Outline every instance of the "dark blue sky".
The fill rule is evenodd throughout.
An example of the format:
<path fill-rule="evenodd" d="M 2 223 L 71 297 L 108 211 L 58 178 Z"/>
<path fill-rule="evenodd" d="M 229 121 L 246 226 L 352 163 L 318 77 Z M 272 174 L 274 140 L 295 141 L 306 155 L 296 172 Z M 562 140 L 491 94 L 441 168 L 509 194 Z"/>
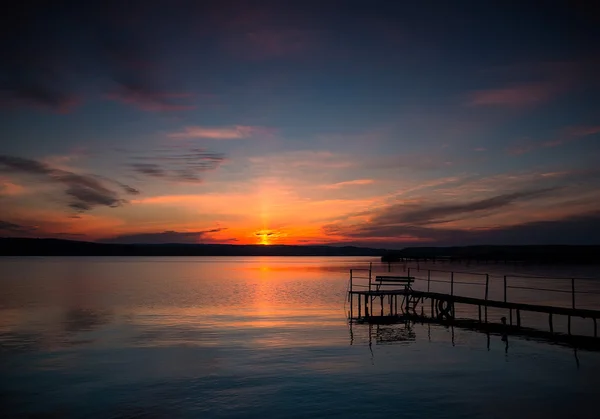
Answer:
<path fill-rule="evenodd" d="M 1 18 L 0 115 L 3 131 L 0 146 L 0 202 L 5 209 L 0 221 L 2 235 L 56 236 L 121 240 L 149 238 L 189 241 L 285 243 L 348 243 L 399 246 L 414 243 L 598 243 L 600 128 L 600 18 L 591 2 L 417 2 L 381 1 L 274 2 L 144 1 L 120 2 L 31 1 L 18 3 Z M 415 220 L 415 211 L 434 215 Z"/>

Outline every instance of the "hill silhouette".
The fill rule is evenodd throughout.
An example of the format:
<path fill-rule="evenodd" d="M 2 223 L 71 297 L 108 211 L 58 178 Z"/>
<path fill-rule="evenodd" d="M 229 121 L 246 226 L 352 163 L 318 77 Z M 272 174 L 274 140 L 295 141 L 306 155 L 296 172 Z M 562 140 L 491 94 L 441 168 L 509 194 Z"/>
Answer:
<path fill-rule="evenodd" d="M 7 256 L 383 256 L 387 250 L 347 246 L 340 247 L 332 246 L 256 245 L 204 244 L 117 244 L 77 241 L 60 239 L 11 238 L 0 238 L 0 255 Z"/>

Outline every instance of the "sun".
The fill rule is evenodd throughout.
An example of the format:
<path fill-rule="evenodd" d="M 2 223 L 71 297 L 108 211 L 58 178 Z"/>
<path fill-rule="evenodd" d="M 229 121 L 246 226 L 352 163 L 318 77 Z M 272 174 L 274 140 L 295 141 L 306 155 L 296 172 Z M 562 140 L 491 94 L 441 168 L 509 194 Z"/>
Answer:
<path fill-rule="evenodd" d="M 268 235 L 265 234 L 265 235 L 260 236 L 260 239 L 259 244 L 264 245 L 270 245 L 271 243 L 271 242 Z"/>
<path fill-rule="evenodd" d="M 271 238 L 273 234 L 273 232 L 269 230 L 260 230 L 254 233 L 258 240 L 258 244 L 263 245 L 271 245 L 272 243 Z"/>

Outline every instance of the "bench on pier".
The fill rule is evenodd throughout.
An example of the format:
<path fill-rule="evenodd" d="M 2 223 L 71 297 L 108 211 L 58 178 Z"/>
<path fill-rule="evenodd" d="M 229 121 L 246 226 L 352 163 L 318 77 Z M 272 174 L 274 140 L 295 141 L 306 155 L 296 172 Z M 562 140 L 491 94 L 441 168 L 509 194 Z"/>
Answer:
<path fill-rule="evenodd" d="M 409 276 L 375 276 L 375 282 L 370 284 L 375 286 L 377 291 L 379 291 L 381 286 L 386 285 L 404 285 L 404 290 L 410 290 L 411 286 L 415 279 L 415 277 Z"/>

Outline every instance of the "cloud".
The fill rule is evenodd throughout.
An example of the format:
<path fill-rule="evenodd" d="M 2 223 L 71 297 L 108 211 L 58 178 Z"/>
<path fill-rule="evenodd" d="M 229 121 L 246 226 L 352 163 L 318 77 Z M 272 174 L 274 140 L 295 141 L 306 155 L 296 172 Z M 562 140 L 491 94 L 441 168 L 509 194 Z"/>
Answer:
<path fill-rule="evenodd" d="M 128 202 L 123 199 L 118 190 L 111 189 L 110 184 L 116 185 L 124 192 L 130 194 L 139 194 L 137 189 L 113 180 L 89 174 L 79 174 L 69 171 L 55 168 L 45 163 L 36 160 L 4 155 L 0 155 L 0 172 L 33 176 L 37 177 L 43 182 L 58 185 L 64 188 L 63 193 L 68 196 L 68 206 L 77 211 L 87 211 L 97 206 L 118 207 Z"/>
<path fill-rule="evenodd" d="M 313 26 L 309 28 L 297 18 L 302 15 L 292 6 L 286 5 L 285 9 L 274 3 L 267 6 L 253 3 L 243 4 L 239 2 L 233 7 L 212 8 L 218 13 L 214 16 L 219 23 L 220 44 L 225 50 L 234 56 L 250 60 L 263 60 L 300 57 L 304 56 L 309 52 L 314 51 L 320 47 L 322 37 L 318 28 Z M 282 25 L 282 16 L 286 23 Z"/>
<path fill-rule="evenodd" d="M 12 196 L 19 195 L 25 192 L 25 188 L 22 186 L 13 182 L 6 180 L 0 178 L 0 197 L 7 196 Z"/>
<path fill-rule="evenodd" d="M 144 14 L 150 11 L 135 6 L 125 10 L 115 4 L 116 8 L 109 7 L 108 11 L 99 12 L 100 20 L 94 16 L 96 35 L 100 42 L 98 52 L 102 67 L 116 84 L 116 88 L 105 95 L 106 98 L 150 112 L 169 112 L 190 110 L 195 108 L 194 104 L 190 102 L 192 94 L 185 92 L 175 92 L 170 89 L 165 89 L 163 85 L 164 61 L 157 57 L 153 42 L 143 36 L 142 32 L 133 30 L 134 25 L 123 22 L 116 22 L 113 16 L 107 16 L 103 13 L 121 15 L 134 21 L 147 18 Z M 108 17 L 108 21 L 103 20 Z"/>
<path fill-rule="evenodd" d="M 215 170 L 222 164 L 225 159 L 224 154 L 208 152 L 204 149 L 198 148 L 194 148 L 181 152 L 180 150 L 166 149 L 155 150 L 152 155 L 131 157 L 135 162 L 131 164 L 131 168 L 139 174 L 147 176 L 171 181 L 192 182 L 202 182 L 202 176 L 205 172 Z"/>
<path fill-rule="evenodd" d="M 527 244 L 600 244 L 600 213 L 594 212 L 567 217 L 562 219 L 531 222 L 510 226 L 499 227 L 485 230 L 475 230 L 465 233 L 465 240 L 477 244 L 510 244 L 514 243 Z"/>
<path fill-rule="evenodd" d="M 333 171 L 337 169 L 343 169 L 356 166 L 356 162 L 352 160 L 351 156 L 346 154 L 339 154 L 327 151 L 315 150 L 295 150 L 293 151 L 279 152 L 250 157 L 249 160 L 257 169 L 264 170 L 274 175 L 283 175 L 290 172 L 290 169 L 303 170 L 305 174 L 307 170 L 310 173 L 318 173 L 317 170 L 324 170 Z"/>
<path fill-rule="evenodd" d="M 144 111 L 157 112 L 169 112 L 195 109 L 196 106 L 188 103 L 182 103 L 182 98 L 184 101 L 193 96 L 188 93 L 166 93 L 144 90 L 140 88 L 134 89 L 127 87 L 123 87 L 117 91 L 106 95 L 107 99 L 118 101 L 122 103 L 135 106 Z"/>
<path fill-rule="evenodd" d="M 574 126 L 565 128 L 555 139 L 551 140 L 538 142 L 524 141 L 523 144 L 516 145 L 507 149 L 508 153 L 512 155 L 522 155 L 537 149 L 558 147 L 565 144 L 580 140 L 589 136 L 600 134 L 600 126 L 591 126 L 585 125 L 583 126 Z"/>
<path fill-rule="evenodd" d="M 448 246 L 459 245 L 509 245 L 513 244 L 530 245 L 538 244 L 595 245 L 600 245 L 600 212 L 592 212 L 553 220 L 529 222 L 506 226 L 483 229 L 456 229 L 410 226 L 400 226 L 388 227 L 372 226 L 366 229 L 342 229 L 330 226 L 324 230 L 330 234 L 343 234 L 348 242 L 354 244 L 359 244 L 377 243 L 395 248 L 418 245 L 424 242 L 428 245 Z"/>
<path fill-rule="evenodd" d="M 557 95 L 561 91 L 558 87 L 550 83 L 542 82 L 541 83 L 521 84 L 517 84 L 500 88 L 475 91 L 470 94 L 468 104 L 472 106 L 490 106 L 513 107 L 525 107 L 537 105 L 548 101 Z"/>
<path fill-rule="evenodd" d="M 324 189 L 338 189 L 350 186 L 355 186 L 368 185 L 374 183 L 374 179 L 355 179 L 357 180 L 345 181 L 336 183 L 322 186 Z"/>
<path fill-rule="evenodd" d="M 211 234 L 225 230 L 225 228 L 217 228 L 208 230 L 188 232 L 166 231 L 160 232 L 146 233 L 128 234 L 111 237 L 100 240 L 101 242 L 108 243 L 137 244 L 161 244 L 170 243 L 193 244 L 201 243 L 202 239 Z"/>
<path fill-rule="evenodd" d="M 548 102 L 563 94 L 588 86 L 594 79 L 594 69 L 597 65 L 585 59 L 573 61 L 534 61 L 489 68 L 485 71 L 494 79 L 512 80 L 514 82 L 491 88 L 473 91 L 468 96 L 467 104 L 471 106 L 486 107 L 521 108 L 534 107 Z"/>
<path fill-rule="evenodd" d="M 272 135 L 274 130 L 269 128 L 256 126 L 247 126 L 235 125 L 237 126 L 217 127 L 213 127 L 193 126 L 187 127 L 182 131 L 172 133 L 168 135 L 170 138 L 179 139 L 183 139 L 198 138 L 220 140 L 242 139 L 260 136 L 267 136 Z"/>
<path fill-rule="evenodd" d="M 167 172 L 161 168 L 158 164 L 152 163 L 135 163 L 131 165 L 135 171 L 139 173 L 154 177 L 167 177 Z"/>
<path fill-rule="evenodd" d="M 591 135 L 600 134 L 600 126 L 591 126 L 586 125 L 582 126 L 575 126 L 565 129 L 565 134 L 570 137 L 583 137 Z"/>
<path fill-rule="evenodd" d="M 182 89 L 165 86 L 171 62 L 162 58 L 156 35 L 174 22 L 159 4 L 140 4 L 125 8 L 117 2 L 81 4 L 72 3 L 69 8 L 53 7 L 50 2 L 36 2 L 35 6 L 16 2 L 12 6 L 12 12 L 6 20 L 2 19 L 2 41 L 0 45 L 0 104 L 8 107 L 33 106 L 63 113 L 71 111 L 81 102 L 82 92 L 90 92 L 91 83 L 100 88 L 107 98 L 151 112 L 181 111 L 195 108 L 188 93 L 176 93 Z M 99 84 L 106 80 L 112 80 L 112 86 Z"/>
<path fill-rule="evenodd" d="M 490 198 L 455 204 L 442 203 L 428 204 L 421 203 L 388 205 L 362 214 L 368 217 L 364 222 L 337 222 L 323 226 L 324 233 L 328 235 L 340 236 L 352 239 L 367 239 L 371 240 L 382 239 L 410 242 L 421 241 L 452 240 L 469 230 L 445 227 L 438 227 L 443 223 L 482 216 L 524 200 L 530 200 L 548 194 L 557 188 L 527 190 L 494 196 Z"/>
<path fill-rule="evenodd" d="M 8 108 L 33 107 L 50 110 L 59 113 L 68 113 L 80 103 L 78 96 L 69 90 L 65 83 L 64 76 L 55 64 L 45 59 L 37 52 L 31 52 L 37 56 L 23 52 L 13 57 L 3 57 L 4 63 L 2 67 L 4 77 L 0 81 L 0 106 Z"/>
<path fill-rule="evenodd" d="M 257 27 L 254 27 L 243 33 L 230 34 L 225 38 L 224 45 L 234 55 L 241 56 L 247 59 L 256 60 L 261 60 L 302 55 L 317 46 L 317 32 L 309 30 L 288 28 L 289 29 Z"/>
<path fill-rule="evenodd" d="M 274 242 L 278 242 L 288 236 L 288 234 L 280 230 L 276 230 L 262 229 L 254 232 L 254 236 L 260 240 L 260 244 L 270 244 Z"/>
<path fill-rule="evenodd" d="M 425 225 L 447 221 L 449 219 L 456 220 L 456 217 L 464 217 L 474 213 L 499 209 L 511 205 L 516 201 L 530 199 L 556 190 L 556 188 L 548 188 L 542 189 L 516 192 L 507 194 L 499 195 L 489 198 L 465 203 L 453 204 L 413 205 L 408 206 L 401 204 L 392 205 L 385 208 L 375 215 L 372 222 L 378 224 L 392 225 L 399 224 Z"/>
<path fill-rule="evenodd" d="M 6 221 L 0 220 L 0 234 L 6 234 L 12 236 L 17 236 L 28 235 L 36 231 L 38 227 L 27 226 Z"/>
<path fill-rule="evenodd" d="M 0 107 L 12 109 L 24 107 L 35 107 L 52 111 L 56 113 L 63 114 L 69 113 L 82 102 L 78 97 L 65 92 L 61 92 L 45 90 L 43 86 L 23 85 L 18 86 L 13 84 L 9 87 L 0 85 Z"/>

